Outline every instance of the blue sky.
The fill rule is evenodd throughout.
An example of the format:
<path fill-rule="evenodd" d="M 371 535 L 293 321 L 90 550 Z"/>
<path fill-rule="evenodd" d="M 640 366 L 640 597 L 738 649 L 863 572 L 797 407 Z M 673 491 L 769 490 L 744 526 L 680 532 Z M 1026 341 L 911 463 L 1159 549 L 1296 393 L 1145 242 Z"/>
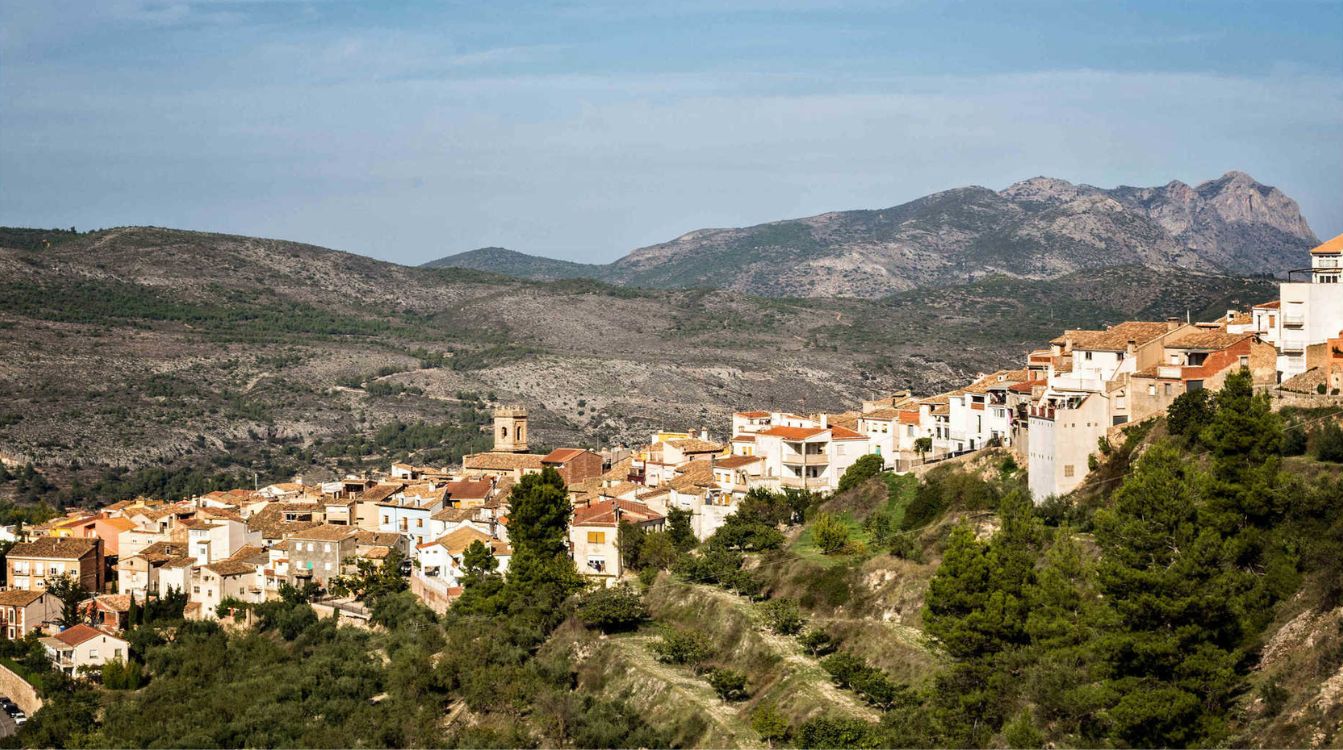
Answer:
<path fill-rule="evenodd" d="M 894 205 L 937 190 L 973 184 L 996 188 L 1040 174 L 1103 186 L 1199 182 L 1239 168 L 1295 197 L 1321 238 L 1343 232 L 1343 2 L 1031 2 L 807 2 L 748 0 L 370 3 L 290 0 L 99 1 L 0 0 L 0 224 L 96 227 L 147 224 L 287 238 L 412 264 L 486 244 L 595 263 L 703 226 L 737 226 L 828 211 Z"/>

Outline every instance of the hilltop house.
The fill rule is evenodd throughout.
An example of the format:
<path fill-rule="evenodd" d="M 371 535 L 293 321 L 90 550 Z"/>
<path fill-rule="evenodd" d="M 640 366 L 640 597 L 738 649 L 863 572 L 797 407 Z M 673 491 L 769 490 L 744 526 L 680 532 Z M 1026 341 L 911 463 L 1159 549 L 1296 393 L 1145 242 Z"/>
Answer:
<path fill-rule="evenodd" d="M 63 612 L 62 603 L 48 592 L 17 589 L 0 592 L 0 634 L 10 640 L 20 639 L 36 630 L 44 630 L 60 619 Z"/>
<path fill-rule="evenodd" d="M 595 502 L 588 506 L 575 509 L 570 529 L 571 554 L 580 572 L 586 575 L 599 578 L 609 585 L 620 578 L 624 571 L 618 545 L 618 532 L 620 523 L 627 522 L 646 529 L 653 530 L 662 528 L 664 516 L 641 502 L 611 499 Z"/>
<path fill-rule="evenodd" d="M 55 635 L 40 639 L 54 667 L 70 676 L 76 676 L 81 668 L 98 668 L 109 661 L 129 659 L 129 642 L 114 635 L 85 624 L 77 624 Z"/>
<path fill-rule="evenodd" d="M 45 588 L 45 579 L 69 575 L 74 577 L 86 591 L 96 592 L 102 590 L 104 571 L 101 538 L 53 537 L 40 537 L 32 541 L 16 543 L 6 555 L 7 577 L 8 584 L 12 589 L 41 590 Z"/>

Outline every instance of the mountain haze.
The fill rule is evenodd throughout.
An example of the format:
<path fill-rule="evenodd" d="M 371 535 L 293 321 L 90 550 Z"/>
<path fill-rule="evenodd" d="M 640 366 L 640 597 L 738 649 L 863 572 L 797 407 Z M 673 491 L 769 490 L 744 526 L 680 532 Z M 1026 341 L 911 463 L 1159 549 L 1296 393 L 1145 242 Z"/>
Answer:
<path fill-rule="evenodd" d="M 1301 266 L 1316 238 L 1293 199 L 1239 171 L 1193 186 L 1175 180 L 1161 187 L 1104 189 L 1047 177 L 1030 178 L 1000 191 L 979 187 L 955 188 L 887 209 L 836 212 L 742 228 L 700 229 L 661 244 L 641 248 L 606 266 L 575 264 L 505 251 L 476 251 L 431 262 L 433 266 L 456 266 L 536 279 L 570 278 L 578 274 L 622 285 L 662 288 L 719 287 L 762 296 L 827 297 L 882 297 L 899 291 L 963 283 L 994 275 L 1044 280 L 1080 271 L 1130 265 L 1220 273 L 1279 273 Z"/>

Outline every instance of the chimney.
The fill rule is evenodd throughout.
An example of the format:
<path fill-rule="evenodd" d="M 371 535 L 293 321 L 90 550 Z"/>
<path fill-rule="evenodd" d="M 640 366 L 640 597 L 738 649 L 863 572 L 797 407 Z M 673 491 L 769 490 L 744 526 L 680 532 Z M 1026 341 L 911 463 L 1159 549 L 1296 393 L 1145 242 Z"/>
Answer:
<path fill-rule="evenodd" d="M 823 429 L 829 429 L 829 415 L 826 413 L 820 413 L 820 427 Z"/>
<path fill-rule="evenodd" d="M 1126 356 L 1131 357 L 1136 355 L 1136 339 L 1129 339 L 1126 343 Z"/>
<path fill-rule="evenodd" d="M 709 439 L 709 434 L 706 428 L 701 428 L 700 435 L 700 439 L 707 442 Z"/>
<path fill-rule="evenodd" d="M 1181 323 L 1179 317 L 1168 317 L 1166 323 L 1167 321 L 1167 331 L 1173 331 L 1180 327 Z"/>

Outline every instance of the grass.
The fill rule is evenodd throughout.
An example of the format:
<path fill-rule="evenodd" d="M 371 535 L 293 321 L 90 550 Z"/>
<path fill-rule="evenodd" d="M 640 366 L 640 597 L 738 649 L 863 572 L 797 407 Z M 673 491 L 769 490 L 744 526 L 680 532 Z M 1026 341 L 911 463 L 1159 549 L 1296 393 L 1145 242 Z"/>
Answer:
<path fill-rule="evenodd" d="M 856 559 L 870 555 L 869 544 L 871 536 L 859 521 L 848 510 L 834 514 L 835 518 L 849 528 L 850 532 L 848 548 L 843 553 L 828 555 L 821 551 L 813 539 L 814 523 L 809 523 L 795 541 L 789 546 L 789 550 L 800 558 L 827 567 L 844 564 Z"/>

